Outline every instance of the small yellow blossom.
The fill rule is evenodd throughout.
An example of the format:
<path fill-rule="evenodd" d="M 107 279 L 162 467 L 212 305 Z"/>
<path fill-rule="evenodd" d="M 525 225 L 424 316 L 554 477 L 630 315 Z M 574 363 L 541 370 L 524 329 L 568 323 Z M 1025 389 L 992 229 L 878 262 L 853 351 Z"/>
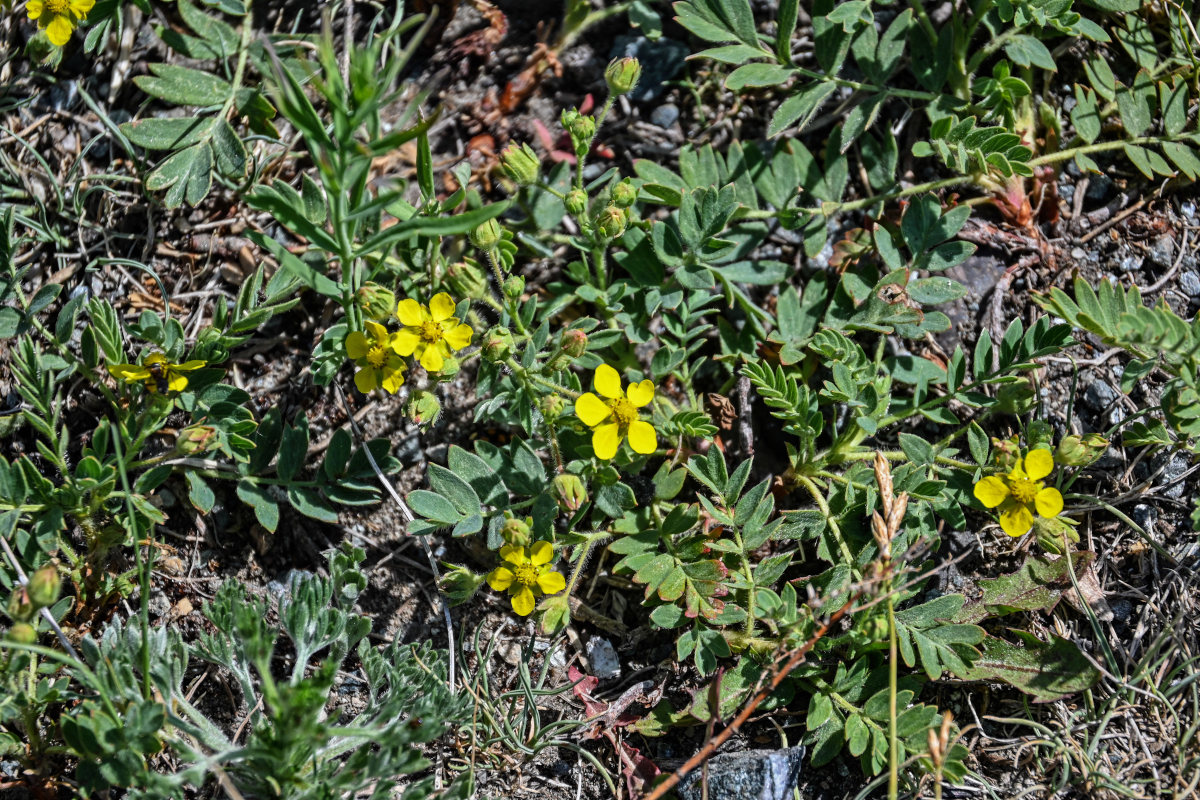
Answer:
<path fill-rule="evenodd" d="M 604 363 L 595 370 L 594 387 L 604 399 L 590 392 L 584 393 L 575 401 L 574 412 L 585 424 L 593 429 L 592 445 L 597 458 L 607 460 L 614 457 L 622 439 L 627 437 L 633 450 L 640 454 L 652 454 L 657 448 L 657 438 L 655 430 L 651 424 L 640 419 L 638 409 L 647 406 L 654 398 L 654 387 L 650 380 L 630 384 L 622 395 L 621 378 L 614 368 Z"/>
<path fill-rule="evenodd" d="M 1032 528 L 1034 520 L 1034 510 L 1043 518 L 1053 518 L 1063 510 L 1063 497 L 1057 489 L 1044 486 L 1042 480 L 1053 471 L 1054 461 L 1052 454 L 1048 450 L 1034 449 L 1026 455 L 1023 462 L 1019 459 L 1007 475 L 985 477 L 975 484 L 974 495 L 988 508 L 999 508 L 1001 526 L 1010 536 L 1017 537 L 1024 535 Z"/>
<path fill-rule="evenodd" d="M 192 360 L 179 364 L 171 363 L 162 352 L 153 352 L 145 357 L 142 364 L 120 364 L 108 365 L 108 370 L 113 377 L 126 382 L 142 382 L 152 394 L 165 394 L 169 392 L 181 392 L 188 386 L 188 378 L 184 373 L 200 369 L 208 364 L 203 360 Z"/>
<path fill-rule="evenodd" d="M 62 47 L 69 41 L 73 31 L 79 21 L 85 20 L 94 5 L 94 0 L 27 0 L 26 9 L 29 19 L 37 21 L 39 28 L 45 29 L 50 42 L 56 46 Z"/>
<path fill-rule="evenodd" d="M 566 583 L 563 575 L 553 570 L 551 563 L 554 556 L 553 547 L 550 542 L 540 541 L 529 547 L 506 545 L 500 548 L 500 557 L 509 565 L 498 567 L 487 576 L 487 582 L 494 591 L 508 591 L 513 609 L 518 615 L 527 616 L 534 610 L 537 596 L 556 594 L 565 588 Z"/>
<path fill-rule="evenodd" d="M 398 334 L 390 333 L 381 323 L 365 320 L 366 333 L 354 331 L 347 336 L 345 343 L 347 353 L 360 368 L 355 375 L 355 383 L 360 392 L 367 394 L 379 387 L 392 394 L 396 393 L 404 381 L 403 374 L 406 365 L 395 347 Z"/>
<path fill-rule="evenodd" d="M 434 373 L 441 371 L 445 359 L 451 356 L 452 351 L 460 350 L 469 345 L 473 333 L 471 328 L 454 317 L 455 305 L 448 293 L 441 292 L 432 298 L 428 308 L 409 297 L 398 302 L 396 314 L 404 328 L 397 333 L 396 350 L 403 356 L 413 355 L 427 372 Z"/>

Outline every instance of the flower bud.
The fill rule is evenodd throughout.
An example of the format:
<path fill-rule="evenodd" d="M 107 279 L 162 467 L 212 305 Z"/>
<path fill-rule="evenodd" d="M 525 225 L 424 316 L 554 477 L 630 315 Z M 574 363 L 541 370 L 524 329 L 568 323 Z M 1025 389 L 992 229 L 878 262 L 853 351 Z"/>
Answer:
<path fill-rule="evenodd" d="M 50 606 L 57 602 L 61 592 L 62 582 L 56 567 L 52 565 L 46 565 L 35 572 L 30 576 L 27 589 L 30 601 L 35 608 L 42 608 Z"/>
<path fill-rule="evenodd" d="M 502 171 L 518 186 L 528 186 L 537 183 L 541 165 L 538 157 L 528 144 L 523 144 L 519 146 L 514 143 L 505 148 L 500 155 Z"/>
<path fill-rule="evenodd" d="M 447 356 L 443 358 L 443 365 L 434 375 L 438 381 L 448 381 L 453 379 L 459 372 L 461 368 L 461 363 L 459 359 L 453 356 Z"/>
<path fill-rule="evenodd" d="M 1028 450 L 1041 449 L 1053 452 L 1055 434 L 1052 426 L 1046 420 L 1036 419 L 1029 422 L 1025 432 Z"/>
<path fill-rule="evenodd" d="M 557 419 L 562 416 L 566 409 L 566 402 L 562 396 L 556 393 L 552 393 L 542 397 L 539 401 L 539 409 L 547 420 L 552 421 Z"/>
<path fill-rule="evenodd" d="M 577 329 L 564 330 L 560 338 L 560 347 L 562 351 L 573 358 L 578 358 L 586 352 L 588 341 L 587 335 L 584 331 Z"/>
<path fill-rule="evenodd" d="M 475 228 L 468 235 L 469 241 L 475 247 L 481 250 L 488 251 L 494 249 L 502 238 L 502 229 L 497 220 L 493 218 L 486 221 Z"/>
<path fill-rule="evenodd" d="M 434 392 L 419 390 L 411 394 L 405 406 L 405 412 L 409 419 L 416 424 L 426 426 L 434 422 L 441 410 L 441 405 Z"/>
<path fill-rule="evenodd" d="M 627 178 L 613 186 L 611 194 L 613 205 L 619 208 L 624 209 L 631 207 L 635 203 L 637 196 L 637 190 L 632 184 L 632 182 Z"/>
<path fill-rule="evenodd" d="M 506 543 L 514 546 L 527 547 L 531 544 L 532 540 L 531 528 L 528 521 L 515 518 L 509 518 L 504 523 L 501 529 L 501 534 Z"/>
<path fill-rule="evenodd" d="M 562 111 L 561 120 L 562 124 L 570 136 L 576 156 L 581 158 L 585 156 L 595 135 L 596 125 L 595 118 L 589 115 L 581 114 L 576 108 Z"/>
<path fill-rule="evenodd" d="M 12 592 L 6 608 L 7 615 L 15 622 L 27 622 L 32 620 L 37 610 L 33 604 L 25 587 L 17 585 Z"/>
<path fill-rule="evenodd" d="M 1002 439 L 993 438 L 992 443 L 994 458 L 1002 471 L 1009 472 L 1019 463 L 1021 456 L 1020 449 L 1015 439 Z"/>
<path fill-rule="evenodd" d="M 217 436 L 217 428 L 207 425 L 191 425 L 178 432 L 175 443 L 175 450 L 183 456 L 194 456 L 206 452 L 216 444 Z"/>
<path fill-rule="evenodd" d="M 560 506 L 569 513 L 574 513 L 587 503 L 589 498 L 586 488 L 580 477 L 569 473 L 563 473 L 558 475 L 552 480 L 553 493 Z"/>
<path fill-rule="evenodd" d="M 494 326 L 485 334 L 482 346 L 482 354 L 485 359 L 491 362 L 496 363 L 504 361 L 512 355 L 514 341 L 511 332 L 506 328 L 499 326 Z"/>
<path fill-rule="evenodd" d="M 1003 413 L 1018 415 L 1025 413 L 1033 407 L 1035 400 L 1035 393 L 1032 385 L 1028 379 L 1021 378 L 1016 381 L 1001 385 L 996 394 L 996 408 Z"/>
<path fill-rule="evenodd" d="M 1069 549 L 1071 544 L 1078 544 L 1080 540 L 1079 535 L 1070 519 L 1060 515 L 1052 518 L 1036 517 L 1034 521 L 1034 529 L 1039 546 L 1045 551 L 1053 554 L 1062 555 Z"/>
<path fill-rule="evenodd" d="M 619 237 L 625 230 L 627 221 L 625 212 L 615 206 L 608 206 L 598 215 L 595 222 L 597 230 L 605 237 L 611 239 Z"/>
<path fill-rule="evenodd" d="M 631 56 L 613 60 L 605 70 L 605 79 L 612 95 L 623 95 L 633 91 L 641 75 L 641 66 L 639 61 Z"/>
<path fill-rule="evenodd" d="M 451 605 L 459 605 L 471 599 L 486 580 L 486 576 L 476 574 L 461 566 L 451 566 L 441 579 L 439 587 L 442 592 L 450 601 Z"/>
<path fill-rule="evenodd" d="M 451 264 L 446 269 L 445 278 L 447 283 L 455 295 L 475 300 L 482 299 L 488 292 L 488 279 L 486 273 L 476 263 L 463 261 Z"/>
<path fill-rule="evenodd" d="M 524 293 L 525 285 L 525 280 L 523 276 L 513 275 L 506 279 L 502 287 L 504 295 L 507 299 L 514 301 L 519 301 Z"/>
<path fill-rule="evenodd" d="M 1085 436 L 1073 435 L 1065 437 L 1061 440 L 1056 451 L 1055 460 L 1060 464 L 1066 466 L 1088 466 L 1100 458 L 1109 445 L 1109 440 L 1097 433 L 1090 433 Z"/>
<path fill-rule="evenodd" d="M 31 645 L 37 642 L 38 636 L 35 628 L 30 624 L 26 622 L 18 622 L 11 626 L 4 636 L 9 641 L 19 644 Z"/>
<path fill-rule="evenodd" d="M 355 302 L 367 317 L 380 322 L 385 321 L 394 313 L 397 301 L 393 291 L 377 283 L 368 281 L 355 294 Z"/>
<path fill-rule="evenodd" d="M 572 189 L 567 193 L 564 203 L 566 209 L 568 213 L 575 217 L 580 217 L 587 212 L 587 193 L 580 189 Z"/>

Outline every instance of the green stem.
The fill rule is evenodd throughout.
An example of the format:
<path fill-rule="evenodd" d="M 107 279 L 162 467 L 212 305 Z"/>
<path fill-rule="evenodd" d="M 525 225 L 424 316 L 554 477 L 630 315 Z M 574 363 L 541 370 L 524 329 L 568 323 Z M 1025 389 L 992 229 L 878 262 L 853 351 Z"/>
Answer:
<path fill-rule="evenodd" d="M 835 517 L 831 514 L 829 506 L 823 494 L 813 480 L 807 476 L 797 475 L 798 482 L 806 488 L 826 520 L 847 566 L 853 568 L 855 560 L 845 540 Z"/>
<path fill-rule="evenodd" d="M 895 800 L 898 796 L 898 779 L 899 761 L 897 727 L 898 712 L 897 705 L 898 683 L 898 648 L 894 601 L 889 578 L 886 599 L 889 640 L 889 725 L 888 730 L 889 752 L 889 766 L 888 799 Z M 890 564 L 884 568 L 890 572 Z"/>

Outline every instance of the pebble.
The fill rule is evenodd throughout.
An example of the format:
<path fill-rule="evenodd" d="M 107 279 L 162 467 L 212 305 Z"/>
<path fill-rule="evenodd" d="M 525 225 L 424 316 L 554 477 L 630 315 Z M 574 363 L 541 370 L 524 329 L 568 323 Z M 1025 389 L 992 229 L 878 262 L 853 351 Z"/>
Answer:
<path fill-rule="evenodd" d="M 1190 220 L 1193 219 L 1196 213 L 1196 205 L 1193 201 L 1189 200 L 1181 203 L 1180 208 L 1181 213 Z"/>
<path fill-rule="evenodd" d="M 664 129 L 668 129 L 676 123 L 680 115 L 679 109 L 673 104 L 668 103 L 656 107 L 650 114 L 649 119 L 652 124 Z"/>
<path fill-rule="evenodd" d="M 1150 260 L 1159 266 L 1164 267 L 1170 267 L 1173 263 L 1175 248 L 1175 244 L 1173 238 L 1168 235 L 1157 238 L 1150 248 L 1149 253 Z"/>
<path fill-rule="evenodd" d="M 1092 175 L 1085 195 L 1086 199 L 1094 201 L 1105 201 L 1109 196 L 1113 187 L 1113 183 L 1112 179 L 1102 174 L 1098 175 Z"/>
<path fill-rule="evenodd" d="M 1152 531 L 1155 523 L 1159 515 L 1157 509 L 1146 504 L 1138 504 L 1132 510 L 1131 517 L 1135 523 L 1148 532 Z"/>
<path fill-rule="evenodd" d="M 1090 384 L 1084 393 L 1084 402 L 1090 407 L 1098 411 L 1102 411 L 1110 406 L 1118 398 L 1118 393 L 1111 383 L 1104 379 L 1097 379 Z"/>
<path fill-rule="evenodd" d="M 1113 601 L 1110 605 L 1114 621 L 1119 623 L 1123 623 L 1127 621 L 1131 614 L 1133 609 L 1132 603 L 1124 598 L 1120 598 Z"/>
<path fill-rule="evenodd" d="M 1124 463 L 1124 457 L 1121 451 L 1114 447 L 1110 446 L 1100 458 L 1096 461 L 1094 466 L 1100 469 L 1115 469 L 1121 467 Z"/>
<path fill-rule="evenodd" d="M 1189 460 L 1181 454 L 1176 454 L 1161 453 L 1152 460 L 1152 470 L 1157 471 L 1165 466 L 1157 481 L 1160 486 L 1171 484 L 1163 490 L 1162 494 L 1173 499 L 1182 499 L 1186 490 L 1185 482 L 1180 479 L 1189 467 Z"/>
<path fill-rule="evenodd" d="M 702 784 L 703 770 L 695 770 L 678 785 L 677 793 L 682 800 L 699 800 L 703 797 L 713 800 L 742 800 L 749 797 L 758 800 L 792 800 L 803 765 L 805 749 L 802 745 L 785 749 L 750 751 L 715 756 L 708 762 L 706 794 Z"/>
<path fill-rule="evenodd" d="M 1193 271 L 1189 271 L 1181 274 L 1179 284 L 1180 288 L 1187 296 L 1195 298 L 1200 296 L 1200 273 Z"/>
<path fill-rule="evenodd" d="M 1132 272 L 1141 268 L 1144 260 L 1142 256 L 1134 254 L 1129 254 L 1122 258 L 1120 264 L 1120 271 L 1127 273 Z"/>
<path fill-rule="evenodd" d="M 602 680 L 611 680 L 619 677 L 621 673 L 621 666 L 615 648 L 608 639 L 593 635 L 587 642 L 586 647 L 592 674 Z"/>
<path fill-rule="evenodd" d="M 1078 261 L 1082 261 L 1086 258 L 1087 254 L 1082 248 L 1076 247 L 1071 252 L 1071 256 L 1074 260 Z"/>

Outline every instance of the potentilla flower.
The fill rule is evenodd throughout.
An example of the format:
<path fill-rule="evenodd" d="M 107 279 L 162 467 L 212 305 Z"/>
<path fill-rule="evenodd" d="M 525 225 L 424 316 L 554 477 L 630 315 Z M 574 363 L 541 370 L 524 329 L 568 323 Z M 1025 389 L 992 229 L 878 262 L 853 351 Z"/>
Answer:
<path fill-rule="evenodd" d="M 500 556 L 507 564 L 498 567 L 487 576 L 487 581 L 493 590 L 509 592 L 513 609 L 518 615 L 527 616 L 534 610 L 537 598 L 543 595 L 554 595 L 566 587 L 565 576 L 553 570 L 551 565 L 554 555 L 552 543 L 540 541 L 529 547 L 506 545 L 500 548 Z"/>
<path fill-rule="evenodd" d="M 436 373 L 442 369 L 443 362 L 453 352 L 469 346 L 473 332 L 471 328 L 454 317 L 455 304 L 447 293 L 441 292 L 432 298 L 428 308 L 409 297 L 398 303 L 396 314 L 404 328 L 396 334 L 396 351 L 403 356 L 413 355 L 427 372 Z"/>
<path fill-rule="evenodd" d="M 354 381 L 360 392 L 367 394 L 379 387 L 392 394 L 396 393 L 404 381 L 403 374 L 406 365 L 396 349 L 397 334 L 391 333 L 380 323 L 367 319 L 364 324 L 367 332 L 353 331 L 346 337 L 345 344 L 347 353 L 360 368 L 355 375 Z"/>
<path fill-rule="evenodd" d="M 179 364 L 171 363 L 162 352 L 153 352 L 145 357 L 142 364 L 120 364 L 108 365 L 107 369 L 113 377 L 126 382 L 142 382 L 151 394 L 164 394 L 183 391 L 188 386 L 188 378 L 184 373 L 196 370 L 206 366 L 207 362 L 203 360 L 192 360 Z"/>
<path fill-rule="evenodd" d="M 595 370 L 594 387 L 604 399 L 590 392 L 582 394 L 575 402 L 575 414 L 587 425 L 593 429 L 592 446 L 597 458 L 607 460 L 614 457 L 622 439 L 627 438 L 634 451 L 640 454 L 652 454 L 657 448 L 656 431 L 651 424 L 640 419 L 639 409 L 648 405 L 654 398 L 654 387 L 650 380 L 630 384 L 623 395 L 621 385 L 621 378 L 614 368 L 603 363 Z"/>
<path fill-rule="evenodd" d="M 60 47 L 67 43 L 79 21 L 84 20 L 94 5 L 94 0 L 27 0 L 26 11 L 29 19 L 37 22 L 40 29 L 46 30 L 47 36 L 51 43 Z"/>
<path fill-rule="evenodd" d="M 1032 528 L 1034 521 L 1034 512 L 1045 518 L 1054 518 L 1063 510 L 1063 497 L 1057 489 L 1044 486 L 1042 480 L 1053 471 L 1054 461 L 1052 454 L 1048 450 L 1036 449 L 1029 452 L 1023 460 L 1019 459 L 1007 475 L 985 477 L 974 485 L 974 495 L 988 508 L 999 508 L 1000 523 L 1005 532 L 1014 537 L 1022 536 Z"/>

